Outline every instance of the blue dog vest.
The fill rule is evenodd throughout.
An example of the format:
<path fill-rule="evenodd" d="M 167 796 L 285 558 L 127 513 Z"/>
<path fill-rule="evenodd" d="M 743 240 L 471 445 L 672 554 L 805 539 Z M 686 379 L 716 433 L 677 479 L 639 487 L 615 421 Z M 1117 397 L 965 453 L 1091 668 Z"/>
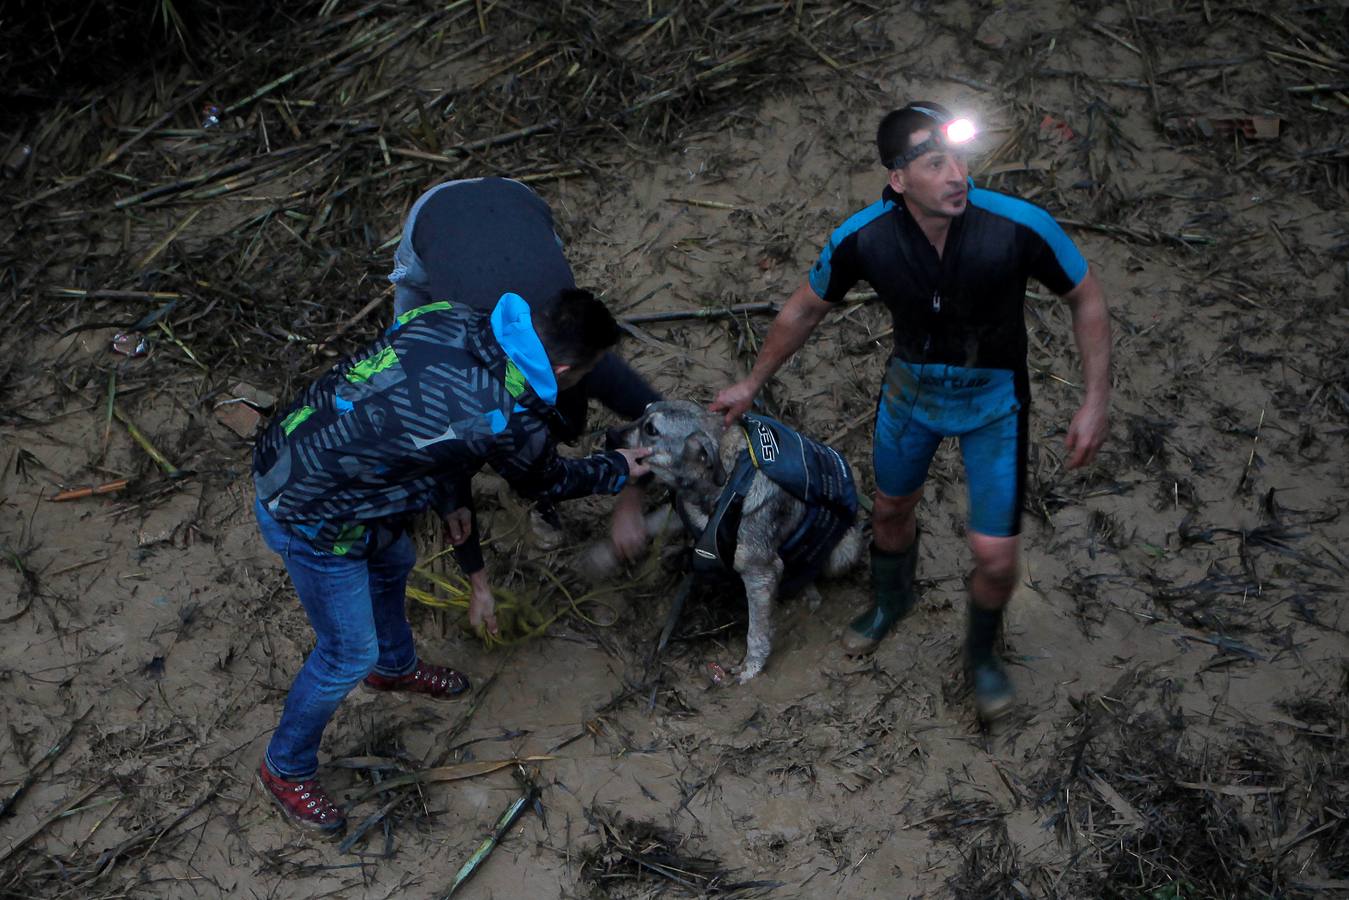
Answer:
<path fill-rule="evenodd" d="M 801 589 L 818 575 L 836 544 L 855 522 L 858 504 L 856 490 L 849 465 L 835 449 L 809 438 L 771 418 L 746 413 L 740 422 L 747 438 L 747 448 L 741 452 L 705 528 L 694 546 L 693 569 L 697 574 L 723 574 L 732 570 L 743 504 L 756 475 L 763 474 L 806 506 L 802 521 L 777 550 L 785 565 L 780 594 L 789 595 Z"/>

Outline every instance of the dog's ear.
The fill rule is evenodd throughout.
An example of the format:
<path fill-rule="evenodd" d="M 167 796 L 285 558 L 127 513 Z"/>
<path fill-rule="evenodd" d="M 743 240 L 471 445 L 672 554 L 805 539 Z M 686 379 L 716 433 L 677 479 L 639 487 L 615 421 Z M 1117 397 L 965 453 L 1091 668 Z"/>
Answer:
<path fill-rule="evenodd" d="M 721 463 L 717 445 L 708 435 L 700 431 L 696 431 L 686 438 L 683 451 L 683 462 L 686 467 L 698 466 L 709 470 L 715 485 L 721 487 L 726 483 L 726 473 Z"/>

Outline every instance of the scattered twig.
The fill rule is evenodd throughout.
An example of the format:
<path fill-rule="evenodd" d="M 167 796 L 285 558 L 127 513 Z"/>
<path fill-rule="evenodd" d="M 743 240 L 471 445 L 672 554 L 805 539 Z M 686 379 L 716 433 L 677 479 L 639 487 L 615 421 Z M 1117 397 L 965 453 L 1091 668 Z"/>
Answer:
<path fill-rule="evenodd" d="M 531 784 L 525 792 L 503 811 L 490 833 L 457 872 L 449 890 L 444 896 L 449 899 L 475 873 L 523 814 L 530 808 L 538 797 L 539 789 Z"/>
<path fill-rule="evenodd" d="M 68 748 L 77 728 L 93 709 L 92 704 L 72 722 L 64 733 L 30 770 L 19 783 L 15 790 L 0 805 L 0 820 L 12 813 L 15 805 L 23 795 L 41 776 Z"/>
<path fill-rule="evenodd" d="M 1246 483 L 1255 458 L 1266 412 L 1266 407 L 1262 406 L 1260 416 L 1252 439 L 1251 448 L 1239 479 L 1233 493 L 1240 493 Z"/>
<path fill-rule="evenodd" d="M 123 423 L 131 437 L 144 451 L 163 471 L 168 478 L 176 480 L 192 474 L 174 466 L 154 445 L 126 415 L 119 406 L 114 405 L 113 412 L 117 419 Z"/>
<path fill-rule="evenodd" d="M 121 479 L 95 486 L 63 490 L 48 499 L 53 502 L 61 502 L 118 492 L 125 489 L 129 483 L 129 479 Z"/>

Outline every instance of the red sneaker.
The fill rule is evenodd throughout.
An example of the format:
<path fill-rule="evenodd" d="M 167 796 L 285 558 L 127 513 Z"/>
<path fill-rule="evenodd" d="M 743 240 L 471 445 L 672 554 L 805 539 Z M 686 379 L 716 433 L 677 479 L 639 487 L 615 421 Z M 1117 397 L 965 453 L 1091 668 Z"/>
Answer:
<path fill-rule="evenodd" d="M 339 807 L 331 801 L 315 779 L 300 781 L 291 781 L 280 778 L 272 774 L 264 761 L 260 766 L 258 774 L 259 783 L 286 819 L 294 825 L 330 836 L 335 835 L 345 828 L 346 817 Z"/>
<path fill-rule="evenodd" d="M 378 692 L 392 691 L 418 693 L 440 700 L 452 699 L 469 690 L 470 682 L 466 676 L 448 667 L 425 664 L 419 660 L 413 671 L 402 676 L 394 677 L 371 673 L 364 681 L 365 689 Z"/>

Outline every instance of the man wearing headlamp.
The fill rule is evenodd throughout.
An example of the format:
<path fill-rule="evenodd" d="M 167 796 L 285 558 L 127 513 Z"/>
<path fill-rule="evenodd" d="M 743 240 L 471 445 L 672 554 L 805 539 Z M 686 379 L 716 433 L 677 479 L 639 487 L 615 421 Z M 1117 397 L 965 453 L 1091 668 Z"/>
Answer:
<path fill-rule="evenodd" d="M 973 187 L 962 149 L 975 134 L 972 124 L 935 103 L 921 102 L 887 114 L 877 130 L 878 155 L 890 174 L 880 200 L 847 219 L 832 235 L 808 277 L 779 312 L 749 376 L 721 392 L 710 407 L 733 419 L 745 411 L 762 385 L 800 348 L 822 318 L 860 279 L 869 282 L 893 314 L 895 344 L 879 397 L 873 452 L 876 480 L 871 557 L 873 605 L 844 629 L 843 647 L 851 655 L 871 652 L 913 605 L 918 549 L 917 507 L 932 456 L 943 437 L 958 436 L 968 483 L 970 512 L 967 532 L 975 566 L 971 579 L 966 661 L 979 714 L 988 721 L 1007 711 L 1013 702 L 1013 687 L 993 647 L 1004 610 L 1016 585 L 1021 512 L 1025 481 L 1029 387 L 1023 307 L 1027 281 L 1031 276 L 1068 301 L 1083 368 L 1083 402 L 1069 425 L 1065 444 L 1069 469 L 1090 463 L 1108 434 L 1110 343 L 1109 315 L 1100 285 L 1079 251 L 1047 212 L 1023 200 Z"/>

